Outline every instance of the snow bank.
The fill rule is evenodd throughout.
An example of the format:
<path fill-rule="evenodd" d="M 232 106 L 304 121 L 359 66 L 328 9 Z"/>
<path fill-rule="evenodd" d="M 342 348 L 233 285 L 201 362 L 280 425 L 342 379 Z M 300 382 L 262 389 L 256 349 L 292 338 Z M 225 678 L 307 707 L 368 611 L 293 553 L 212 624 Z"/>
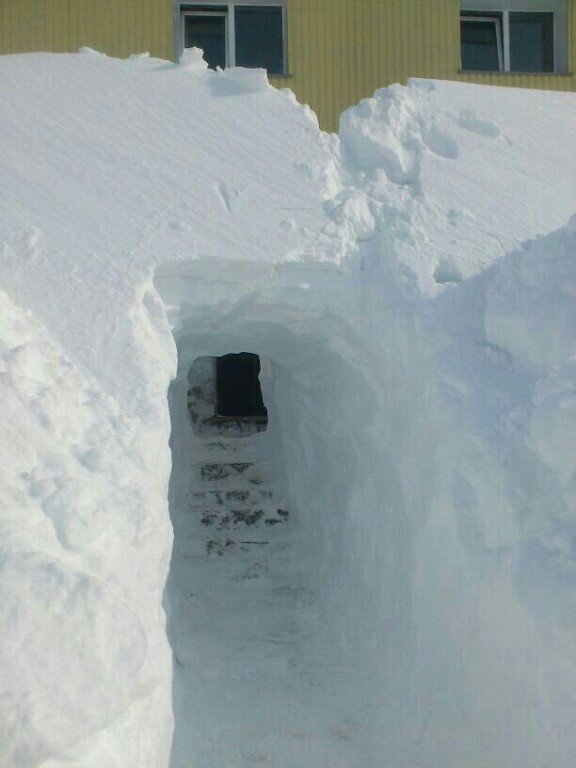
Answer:
<path fill-rule="evenodd" d="M 576 107 L 574 96 L 421 81 L 385 89 L 342 115 L 340 139 L 320 133 L 312 116 L 289 92 L 271 89 L 260 71 L 208 72 L 195 52 L 176 65 L 141 56 L 121 62 L 87 51 L 73 56 L 38 54 L 3 58 L 0 217 L 2 311 L 0 384 L 9 417 L 2 425 L 2 681 L 3 765 L 57 768 L 77 764 L 89 768 L 199 765 L 389 766 L 570 768 L 574 765 L 574 591 L 576 394 L 574 382 L 575 254 Z M 173 449 L 185 428 L 185 381 L 193 360 L 234 351 L 254 351 L 272 361 L 266 392 L 274 482 L 295 520 L 294 535 L 272 603 L 263 607 L 271 636 L 211 642 L 200 607 L 184 615 L 175 563 L 168 579 L 171 532 L 167 498 L 170 467 L 168 385 L 175 376 L 171 399 Z M 193 458 L 175 454 L 170 492 L 173 520 L 181 482 Z M 172 670 L 165 615 L 176 662 Z"/>
<path fill-rule="evenodd" d="M 434 294 L 442 284 L 462 282 L 508 254 L 526 240 L 562 227 L 574 213 L 574 179 L 576 172 L 576 158 L 572 150 L 576 137 L 573 95 L 482 87 L 413 79 L 407 89 L 397 85 L 379 91 L 342 115 L 340 133 L 344 158 L 350 170 L 353 184 L 345 189 L 341 213 L 361 238 L 366 238 L 366 217 L 377 220 L 380 242 L 393 232 L 398 271 L 404 282 L 415 282 L 417 293 Z"/>
<path fill-rule="evenodd" d="M 107 727 L 112 721 L 129 719 L 135 727 L 142 718 L 142 701 L 149 699 L 167 707 L 165 691 L 157 691 L 156 676 L 170 674 L 164 654 L 157 654 L 164 642 L 158 620 L 168 543 L 157 509 L 164 505 L 165 477 L 169 467 L 167 450 L 157 443 L 153 461 L 133 444 L 158 442 L 158 430 L 146 429 L 135 417 L 122 412 L 113 398 L 92 377 L 83 376 L 38 320 L 2 295 L 2 325 L 0 333 L 2 399 L 6 416 L 0 450 L 5 481 L 2 485 L 2 617 L 5 630 L 0 655 L 4 700 L 2 720 L 3 765 L 30 766 Z M 145 748 L 145 743 L 122 748 L 134 765 Z M 170 738 L 166 726 L 158 731 L 156 749 Z"/>
<path fill-rule="evenodd" d="M 435 359 L 437 370 L 431 398 L 442 435 L 437 443 L 438 459 L 435 496 L 431 516 L 419 534 L 416 559 L 418 565 L 416 613 L 421 613 L 426 638 L 421 643 L 418 675 L 437 711 L 427 725 L 427 741 L 444 754 L 451 754 L 457 741 L 473 766 L 500 763 L 512 765 L 569 765 L 574 759 L 576 745 L 570 689 L 574 675 L 576 640 L 571 619 L 575 592 L 574 421 L 576 403 L 573 372 L 573 337 L 568 341 L 570 326 L 574 325 L 576 231 L 573 223 L 551 235 L 528 242 L 479 276 L 441 298 L 435 310 L 444 328 L 452 327 L 451 341 Z M 440 638 L 444 649 L 430 665 Z M 468 326 L 457 330 L 458 317 Z M 441 608 L 435 616 L 430 606 Z"/>
<path fill-rule="evenodd" d="M 170 659 L 161 605 L 172 539 L 166 501 L 169 470 L 167 388 L 175 366 L 173 342 L 151 278 L 156 265 L 181 258 L 247 258 L 270 262 L 316 248 L 324 222 L 321 209 L 323 191 L 332 184 L 334 160 L 324 147 L 331 145 L 292 97 L 268 87 L 258 93 L 232 92 L 236 76 L 203 73 L 145 57 L 119 62 L 89 51 L 74 56 L 34 55 L 2 59 L 3 119 L 1 154 L 5 176 L 0 205 L 3 286 L 16 306 L 14 322 L 3 311 L 8 420 L 3 426 L 4 473 L 3 536 L 8 571 L 4 577 L 6 636 L 3 680 L 6 765 L 38 765 L 53 756 L 99 767 L 164 764 L 170 743 Z M 231 95 L 221 93 L 221 81 L 227 82 Z"/>

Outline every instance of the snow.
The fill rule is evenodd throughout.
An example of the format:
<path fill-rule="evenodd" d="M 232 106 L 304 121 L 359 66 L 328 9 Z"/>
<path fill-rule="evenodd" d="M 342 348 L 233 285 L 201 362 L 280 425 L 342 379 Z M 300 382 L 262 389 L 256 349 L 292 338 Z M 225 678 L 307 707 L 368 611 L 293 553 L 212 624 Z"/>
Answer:
<path fill-rule="evenodd" d="M 260 70 L 209 71 L 194 49 L 175 65 L 142 55 L 121 62 L 86 49 L 75 55 L 33 54 L 0 58 L 2 103 L 0 217 L 1 279 L 0 384 L 6 417 L 0 431 L 3 643 L 0 649 L 0 764 L 17 768 L 214 768 L 261 765 L 273 768 L 572 767 L 576 759 L 575 661 L 576 332 L 576 99 L 571 95 L 418 80 L 380 90 L 342 115 L 339 137 L 320 133 L 314 115 L 288 91 L 271 88 Z M 194 361 L 243 350 L 267 360 L 260 379 L 270 421 L 265 432 L 213 441 L 191 424 L 186 403 Z M 253 526 L 248 545 L 224 517 L 212 535 L 192 504 L 228 491 L 255 502 L 275 524 Z M 205 467 L 233 467 L 217 486 Z"/>

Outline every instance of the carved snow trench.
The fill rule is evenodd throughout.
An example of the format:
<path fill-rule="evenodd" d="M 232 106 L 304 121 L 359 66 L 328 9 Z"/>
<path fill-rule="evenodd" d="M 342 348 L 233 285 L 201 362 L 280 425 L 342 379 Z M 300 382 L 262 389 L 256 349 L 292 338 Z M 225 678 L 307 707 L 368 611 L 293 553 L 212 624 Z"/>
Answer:
<path fill-rule="evenodd" d="M 314 297 L 298 271 L 282 276 L 295 287 L 279 290 L 271 275 L 251 264 L 208 265 L 200 261 L 165 265 L 154 280 L 165 305 L 178 352 L 178 372 L 169 389 L 172 465 L 168 500 L 174 533 L 173 554 L 165 594 L 168 636 L 173 652 L 172 700 L 174 723 L 170 768 L 368 768 L 381 765 L 382 749 L 378 716 L 382 698 L 380 645 L 374 643 L 375 632 L 362 629 L 371 615 L 365 573 L 375 538 L 373 527 L 361 524 L 375 497 L 373 465 L 357 462 L 357 440 L 373 445 L 365 427 L 373 422 L 376 404 L 362 364 L 364 350 L 354 328 L 324 307 L 325 292 Z M 214 430 L 213 358 L 241 352 L 257 354 L 263 363 L 259 379 L 269 418 L 266 432 L 243 427 L 241 436 L 234 424 Z M 397 573 L 379 572 L 404 599 Z M 197 398 L 194 422 L 189 413 L 189 397 Z M 338 337 L 338 350 L 328 341 Z M 263 283 L 254 291 L 255 276 Z"/>
<path fill-rule="evenodd" d="M 177 715 L 171 767 L 199 766 L 220 765 L 233 755 L 237 765 L 268 764 L 262 726 L 292 685 L 292 659 L 297 656 L 300 637 L 298 616 L 306 590 L 306 577 L 293 567 L 299 532 L 288 510 L 275 495 L 269 451 L 269 436 L 263 431 L 241 436 L 242 427 L 232 424 L 222 429 L 222 434 L 196 434 L 184 398 L 190 399 L 190 388 L 185 393 L 186 381 L 178 380 L 172 386 L 173 413 L 187 414 L 172 425 L 173 470 L 171 484 L 171 501 L 174 530 L 174 547 L 171 570 L 171 593 L 179 595 L 178 606 L 173 605 L 171 638 L 177 670 L 174 681 L 175 712 L 186 712 L 186 723 Z M 235 714 L 227 718 L 224 710 Z"/>

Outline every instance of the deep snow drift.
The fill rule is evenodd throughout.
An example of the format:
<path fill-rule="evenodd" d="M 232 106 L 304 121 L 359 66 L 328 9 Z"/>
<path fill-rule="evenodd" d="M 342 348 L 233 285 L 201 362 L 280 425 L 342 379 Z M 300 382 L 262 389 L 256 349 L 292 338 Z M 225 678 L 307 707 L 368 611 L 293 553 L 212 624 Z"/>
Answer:
<path fill-rule="evenodd" d="M 1 58 L 3 184 L 0 190 L 2 423 L 0 444 L 2 529 L 1 766 L 48 768 L 214 768 L 261 765 L 273 768 L 489 768 L 572 768 L 576 759 L 575 643 L 576 441 L 576 221 L 576 97 L 423 81 L 380 91 L 343 115 L 339 138 L 319 133 L 313 115 L 287 92 L 271 89 L 260 71 L 208 72 L 193 53 L 179 66 L 140 56 L 121 62 L 87 51 L 77 55 L 31 55 Z M 268 362 L 261 382 L 270 420 L 266 431 L 242 439 L 203 443 L 194 432 L 185 401 L 194 360 L 239 351 L 255 352 Z M 208 543 L 191 499 L 224 493 L 275 500 L 247 540 L 223 526 Z M 205 469 L 222 449 L 241 477 L 206 486 Z"/>

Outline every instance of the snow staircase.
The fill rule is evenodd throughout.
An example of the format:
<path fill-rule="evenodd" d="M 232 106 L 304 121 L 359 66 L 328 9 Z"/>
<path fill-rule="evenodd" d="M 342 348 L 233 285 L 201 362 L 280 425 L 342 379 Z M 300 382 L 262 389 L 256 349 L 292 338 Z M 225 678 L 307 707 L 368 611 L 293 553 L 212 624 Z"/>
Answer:
<path fill-rule="evenodd" d="M 178 711 L 185 714 L 185 725 L 178 729 L 179 754 L 193 757 L 198 766 L 250 766 L 262 763 L 260 751 L 254 747 L 255 732 L 266 739 L 272 722 L 282 729 L 283 703 L 293 707 L 303 644 L 311 634 L 310 624 L 303 620 L 310 599 L 308 569 L 314 566 L 296 518 L 277 501 L 268 435 L 260 433 L 242 438 L 191 436 L 177 446 L 181 481 L 181 505 L 175 518 L 175 555 L 172 566 L 172 595 L 179 594 L 179 604 L 173 616 L 171 642 L 176 662 L 174 684 Z M 244 717 L 255 726 L 246 729 Z M 182 766 L 191 764 L 183 759 Z"/>
<path fill-rule="evenodd" d="M 194 533 L 196 554 L 219 555 L 235 550 L 245 552 L 270 546 L 272 529 L 287 523 L 290 514 L 275 502 L 270 480 L 269 462 L 251 449 L 251 439 L 219 438 L 214 440 L 199 441 L 198 457 L 193 467 L 192 487 L 185 505 L 186 513 L 191 516 L 189 531 Z"/>

